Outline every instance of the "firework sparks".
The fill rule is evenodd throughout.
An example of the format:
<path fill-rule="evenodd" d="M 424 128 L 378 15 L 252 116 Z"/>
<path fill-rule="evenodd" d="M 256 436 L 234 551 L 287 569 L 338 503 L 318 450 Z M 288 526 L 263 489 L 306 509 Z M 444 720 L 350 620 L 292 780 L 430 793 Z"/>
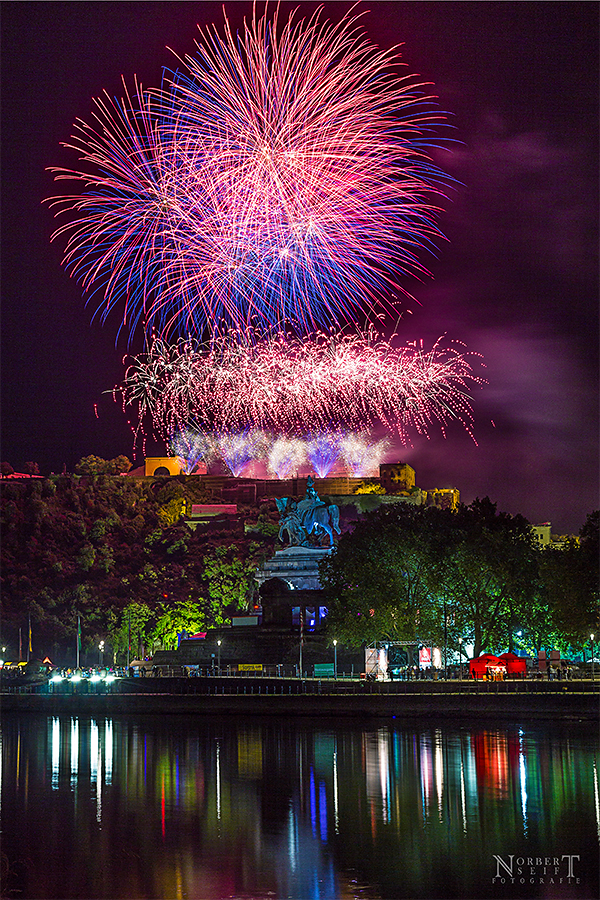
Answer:
<path fill-rule="evenodd" d="M 279 437 L 274 440 L 268 452 L 268 469 L 275 474 L 279 480 L 294 477 L 297 473 L 299 466 L 306 460 L 306 446 L 305 442 L 298 438 Z"/>
<path fill-rule="evenodd" d="M 64 264 L 90 295 L 103 294 L 97 312 L 103 320 L 114 311 L 130 335 L 139 327 L 164 337 L 245 332 L 248 326 L 263 334 L 290 329 L 301 335 L 351 319 L 358 312 L 389 310 L 386 294 L 403 292 L 401 278 L 425 272 L 417 256 L 440 237 L 436 222 L 446 179 L 428 153 L 444 117 L 414 78 L 399 75 L 397 51 L 380 51 L 364 36 L 356 17 L 345 17 L 338 25 L 322 21 L 318 12 L 309 19 L 295 20 L 293 12 L 285 24 L 254 14 L 240 35 L 233 35 L 226 18 L 223 37 L 211 29 L 200 35 L 195 55 L 181 59 L 178 70 L 165 77 L 163 90 L 147 92 L 138 83 L 120 99 L 102 98 L 95 101 L 93 125 L 78 121 L 70 147 L 79 154 L 80 169 L 52 168 L 57 180 L 76 183 L 78 193 L 50 199 L 57 212 L 69 218 L 53 235 L 67 240 Z"/>
<path fill-rule="evenodd" d="M 246 431 L 238 433 L 223 433 L 216 436 L 215 441 L 220 456 L 235 477 L 239 477 L 249 462 L 262 456 L 268 439 L 265 434 L 259 431 Z"/>
<path fill-rule="evenodd" d="M 212 437 L 192 428 L 187 428 L 175 435 L 169 442 L 169 449 L 171 454 L 180 458 L 184 464 L 184 470 L 186 474 L 192 474 L 202 460 L 207 466 L 214 460 L 216 453 L 215 442 Z"/>
<path fill-rule="evenodd" d="M 390 445 L 389 440 L 372 441 L 366 433 L 360 434 L 349 434 L 342 437 L 339 444 L 340 453 L 353 477 L 367 477 L 379 474 L 379 467 Z"/>
<path fill-rule="evenodd" d="M 316 475 L 320 478 L 326 478 L 329 474 L 340 454 L 340 435 L 333 433 L 321 433 L 309 437 L 307 441 L 307 455 Z"/>
<path fill-rule="evenodd" d="M 343 431 L 360 431 L 383 427 L 389 432 L 396 432 L 404 443 L 410 443 L 410 433 L 427 434 L 433 422 L 443 430 L 451 420 L 458 419 L 471 434 L 470 388 L 484 382 L 472 370 L 471 359 L 478 356 L 453 345 L 445 346 L 439 341 L 428 351 L 414 344 L 399 348 L 372 335 L 318 335 L 303 341 L 277 336 L 256 344 L 243 345 L 226 338 L 204 347 L 186 341 L 166 352 L 161 340 L 131 362 L 122 385 L 114 390 L 121 394 L 123 405 L 137 408 L 140 423 L 149 416 L 154 433 L 166 439 L 192 425 L 199 431 L 222 435 L 238 434 L 256 429 L 295 437 Z"/>

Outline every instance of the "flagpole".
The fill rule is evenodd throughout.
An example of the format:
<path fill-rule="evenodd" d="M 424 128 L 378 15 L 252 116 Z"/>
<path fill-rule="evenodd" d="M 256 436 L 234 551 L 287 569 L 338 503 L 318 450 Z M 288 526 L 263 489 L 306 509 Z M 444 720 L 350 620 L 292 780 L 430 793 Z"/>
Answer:
<path fill-rule="evenodd" d="M 303 648 L 304 626 L 304 608 L 301 603 L 300 610 L 300 637 L 299 660 L 299 677 L 302 678 L 303 676 Z"/>
<path fill-rule="evenodd" d="M 28 629 L 29 635 L 28 639 L 27 660 L 28 663 L 30 660 L 30 655 L 32 651 L 32 642 L 31 619 L 31 615 L 29 611 L 28 622 Z"/>
<path fill-rule="evenodd" d="M 19 662 L 23 661 L 22 660 L 22 629 L 23 628 L 19 627 Z"/>
<path fill-rule="evenodd" d="M 81 634 L 80 616 L 78 613 L 77 618 L 77 637 L 76 660 L 76 668 L 80 668 L 80 656 Z"/>
<path fill-rule="evenodd" d="M 129 670 L 130 664 L 131 639 L 131 611 L 129 608 L 128 613 L 128 639 L 127 662 L 127 667 Z"/>

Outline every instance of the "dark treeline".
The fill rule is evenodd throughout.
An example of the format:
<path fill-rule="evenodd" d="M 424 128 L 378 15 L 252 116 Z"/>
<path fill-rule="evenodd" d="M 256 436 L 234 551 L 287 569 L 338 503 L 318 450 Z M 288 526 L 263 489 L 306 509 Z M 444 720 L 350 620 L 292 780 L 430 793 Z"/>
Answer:
<path fill-rule="evenodd" d="M 454 511 L 404 504 L 385 506 L 362 517 L 352 532 L 342 536 L 333 557 L 323 565 L 321 578 L 330 612 L 329 625 L 345 644 L 382 640 L 434 642 L 458 653 L 460 641 L 473 646 L 475 657 L 483 651 L 500 652 L 504 650 L 534 653 L 542 649 L 555 649 L 576 656 L 598 628 L 598 512 L 589 515 L 578 539 L 569 540 L 559 548 L 538 544 L 525 518 L 500 512 L 486 497 Z"/>
<path fill-rule="evenodd" d="M 217 501 L 193 475 L 149 480 L 110 474 L 130 467 L 126 458 L 106 462 L 90 456 L 77 467 L 80 474 L 9 480 L 2 482 L 2 643 L 8 658 L 27 653 L 31 621 L 32 655 L 66 663 L 74 658 L 79 620 L 82 626 L 82 653 L 91 663 L 98 660 L 98 642 L 105 641 L 106 662 L 123 661 L 128 647 L 136 655 L 176 646 L 178 631 L 193 633 L 226 623 L 234 611 L 247 609 L 257 602 L 255 568 L 279 547 L 275 503 L 239 506 L 239 520 L 216 529 L 193 531 L 184 521 L 190 504 Z M 460 640 L 479 651 L 510 649 L 532 652 L 549 647 L 576 655 L 598 627 L 598 512 L 589 515 L 579 537 L 559 550 L 537 546 L 525 518 L 500 512 L 487 498 L 452 511 L 400 503 L 363 515 L 341 538 L 321 573 L 331 630 L 339 641 L 352 646 L 375 640 L 434 641 L 456 651 Z"/>
<path fill-rule="evenodd" d="M 99 640 L 105 640 L 111 663 L 115 653 L 122 655 L 130 630 L 134 630 L 134 651 L 147 652 L 155 645 L 173 647 L 178 630 L 193 632 L 222 623 L 235 609 L 244 609 L 252 602 L 255 582 L 252 576 L 257 564 L 272 553 L 277 528 L 275 515 L 257 507 L 240 507 L 242 527 L 224 525 L 223 531 L 192 531 L 182 518 L 187 504 L 215 501 L 203 488 L 198 479 L 183 476 L 153 480 L 100 474 L 96 475 L 59 475 L 41 479 L 5 481 L 1 485 L 2 517 L 2 643 L 13 657 L 19 653 L 19 634 L 24 657 L 27 648 L 31 621 L 33 655 L 70 660 L 75 653 L 78 617 L 82 625 L 83 652 L 96 660 Z"/>

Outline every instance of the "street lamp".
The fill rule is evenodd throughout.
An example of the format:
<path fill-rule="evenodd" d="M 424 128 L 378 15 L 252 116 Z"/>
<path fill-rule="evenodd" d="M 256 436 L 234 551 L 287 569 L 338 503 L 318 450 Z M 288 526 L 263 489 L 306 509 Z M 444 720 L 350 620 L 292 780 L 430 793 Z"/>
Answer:
<path fill-rule="evenodd" d="M 217 642 L 218 648 L 218 670 L 220 674 L 220 652 L 221 644 L 221 640 L 220 638 Z"/>
<path fill-rule="evenodd" d="M 444 600 L 444 680 L 447 680 L 448 675 L 447 670 L 447 610 L 446 603 Z"/>
<path fill-rule="evenodd" d="M 334 653 L 334 678 L 337 679 L 337 640 L 333 639 Z"/>
<path fill-rule="evenodd" d="M 594 633 L 591 633 L 590 637 L 592 650 L 592 680 L 595 680 L 595 662 L 594 645 L 594 641 L 595 637 Z"/>
<path fill-rule="evenodd" d="M 459 647 L 459 680 L 462 680 L 462 641 L 463 641 L 462 637 L 458 637 Z"/>
<path fill-rule="evenodd" d="M 101 640 L 98 646 L 99 652 L 99 666 L 102 666 L 103 662 L 103 656 L 105 644 L 104 640 Z"/>

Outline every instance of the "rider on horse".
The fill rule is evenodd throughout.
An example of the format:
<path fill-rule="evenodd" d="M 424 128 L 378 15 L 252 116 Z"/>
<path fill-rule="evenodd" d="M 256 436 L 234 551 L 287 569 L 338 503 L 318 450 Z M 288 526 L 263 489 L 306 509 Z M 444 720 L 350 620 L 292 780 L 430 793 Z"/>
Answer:
<path fill-rule="evenodd" d="M 291 545 L 311 546 L 310 535 L 328 534 L 333 547 L 333 530 L 340 534 L 339 523 L 339 510 L 337 506 L 327 504 L 320 499 L 316 490 L 313 478 L 309 476 L 307 483 L 306 494 L 304 499 L 297 501 L 293 498 L 286 498 L 276 501 L 281 517 L 280 536 L 282 540 L 283 531 L 287 531 Z"/>

